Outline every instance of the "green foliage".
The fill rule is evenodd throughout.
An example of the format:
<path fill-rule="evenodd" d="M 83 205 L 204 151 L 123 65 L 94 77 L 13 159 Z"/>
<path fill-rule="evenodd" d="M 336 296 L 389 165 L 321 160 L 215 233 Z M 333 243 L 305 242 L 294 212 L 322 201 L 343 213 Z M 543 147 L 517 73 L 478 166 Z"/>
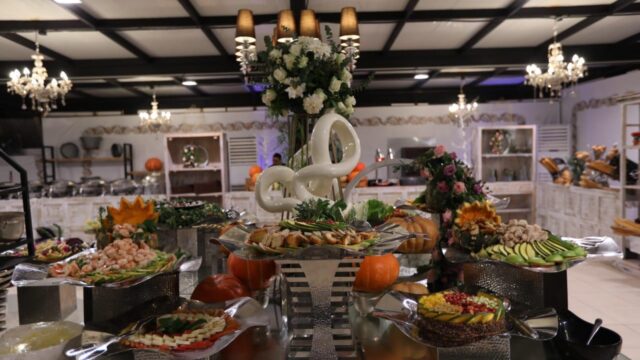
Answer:
<path fill-rule="evenodd" d="M 294 218 L 298 221 L 313 222 L 322 222 L 326 221 L 343 222 L 345 221 L 341 212 L 348 207 L 344 201 L 340 200 L 332 204 L 329 200 L 323 199 L 311 199 L 298 204 L 295 208 L 296 217 Z"/>
<path fill-rule="evenodd" d="M 393 206 L 388 205 L 380 200 L 375 199 L 371 199 L 367 201 L 367 220 L 372 226 L 376 226 L 383 223 L 393 214 L 394 210 Z"/>
<path fill-rule="evenodd" d="M 189 228 L 208 218 L 219 218 L 223 219 L 225 215 L 222 209 L 214 203 L 205 203 L 204 205 L 196 207 L 183 209 L 174 207 L 172 202 L 158 202 L 156 205 L 156 210 L 158 211 L 159 215 L 158 223 L 170 229 Z M 183 202 L 187 200 L 176 199 L 175 202 Z"/>

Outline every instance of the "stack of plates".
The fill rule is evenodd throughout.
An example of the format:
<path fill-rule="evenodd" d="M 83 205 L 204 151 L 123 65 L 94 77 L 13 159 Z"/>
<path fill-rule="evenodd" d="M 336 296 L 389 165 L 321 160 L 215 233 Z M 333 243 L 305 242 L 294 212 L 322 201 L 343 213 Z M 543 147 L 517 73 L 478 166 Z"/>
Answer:
<path fill-rule="evenodd" d="M 11 279 L 13 271 L 13 267 L 9 269 L 3 270 L 0 271 L 0 331 L 5 330 L 6 326 L 6 313 L 7 303 L 8 289 L 11 285 Z"/>

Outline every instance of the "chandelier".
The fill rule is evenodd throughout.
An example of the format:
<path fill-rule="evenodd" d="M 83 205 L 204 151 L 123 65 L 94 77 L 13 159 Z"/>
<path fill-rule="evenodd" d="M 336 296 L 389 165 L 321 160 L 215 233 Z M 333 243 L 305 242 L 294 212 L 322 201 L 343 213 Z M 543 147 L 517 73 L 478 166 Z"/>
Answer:
<path fill-rule="evenodd" d="M 141 120 L 140 125 L 141 127 L 146 128 L 153 132 L 156 132 L 160 130 L 162 126 L 169 125 L 171 116 L 171 113 L 168 111 L 162 111 L 158 109 L 158 102 L 154 91 L 152 98 L 151 107 L 151 111 L 139 111 L 139 116 Z"/>
<path fill-rule="evenodd" d="M 315 38 L 322 40 L 319 22 L 313 10 L 305 9 L 300 12 L 299 26 L 297 26 L 292 10 L 283 10 L 278 13 L 277 24 L 274 28 L 271 39 L 274 44 L 292 42 L 296 35 Z M 236 59 L 239 63 L 241 72 L 247 77 L 252 70 L 252 66 L 257 60 L 255 28 L 252 10 L 240 9 L 238 12 L 236 28 Z M 341 10 L 340 29 L 340 38 L 341 51 L 349 60 L 349 70 L 354 71 L 356 62 L 359 57 L 360 37 L 356 10 L 352 7 L 346 7 Z"/>
<path fill-rule="evenodd" d="M 457 102 L 452 103 L 449 107 L 449 113 L 455 117 L 459 121 L 459 125 L 463 126 L 466 119 L 477 109 L 478 105 L 476 101 L 470 102 L 472 103 L 467 103 L 466 97 L 463 91 L 464 78 L 461 79 L 460 91 Z"/>
<path fill-rule="evenodd" d="M 35 54 L 30 56 L 34 61 L 34 66 L 31 71 L 26 66 L 21 73 L 17 68 L 10 72 L 7 84 L 7 91 L 11 94 L 16 94 L 22 97 L 22 109 L 26 111 L 27 107 L 25 100 L 28 96 L 31 100 L 31 109 L 39 112 L 45 114 L 53 109 L 57 109 L 57 102 L 59 98 L 62 105 L 66 105 L 65 100 L 65 96 L 71 89 L 73 85 L 63 70 L 60 74 L 60 80 L 53 78 L 47 83 L 48 74 L 46 69 L 43 65 L 44 56 L 39 51 L 39 45 L 36 40 L 36 47 Z"/>
<path fill-rule="evenodd" d="M 526 69 L 525 84 L 533 86 L 535 92 L 540 98 L 544 97 L 544 91 L 548 92 L 551 97 L 560 97 L 562 89 L 566 86 L 575 86 L 578 80 L 586 75 L 587 68 L 584 58 L 574 54 L 570 63 L 565 63 L 563 53 L 562 44 L 556 41 L 557 33 L 557 21 L 555 22 L 553 35 L 554 41 L 548 46 L 548 62 L 547 71 L 543 73 L 537 65 L 533 64 L 527 65 Z"/>

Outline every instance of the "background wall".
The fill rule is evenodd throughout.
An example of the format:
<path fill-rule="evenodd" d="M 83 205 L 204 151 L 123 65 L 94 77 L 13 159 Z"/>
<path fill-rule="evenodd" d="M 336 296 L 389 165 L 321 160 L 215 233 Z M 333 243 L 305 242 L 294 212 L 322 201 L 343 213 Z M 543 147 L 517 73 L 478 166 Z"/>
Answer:
<path fill-rule="evenodd" d="M 407 138 L 431 139 L 461 153 L 463 145 L 461 129 L 448 122 L 448 109 L 447 105 L 420 105 L 418 106 L 400 106 L 357 108 L 353 117 L 356 122 L 361 123 L 355 128 L 362 142 L 362 162 L 372 163 L 377 147 L 386 151 L 390 139 Z M 172 125 L 187 124 L 194 127 L 194 131 L 201 131 L 204 126 L 218 123 L 227 125 L 236 124 L 233 131 L 226 132 L 228 136 L 257 136 L 259 161 L 266 166 L 270 165 L 272 152 L 277 151 L 277 130 L 273 128 L 257 128 L 256 123 L 268 122 L 264 109 L 227 111 L 211 109 L 203 111 L 175 110 L 172 117 Z M 53 114 L 43 121 L 44 137 L 44 144 L 54 146 L 59 157 L 59 146 L 70 141 L 79 145 L 79 138 L 86 129 L 100 127 L 118 127 L 135 128 L 138 124 L 138 116 L 104 115 L 100 116 L 84 115 L 59 117 Z M 477 113 L 478 117 L 494 119 L 509 117 L 523 120 L 527 123 L 540 125 L 557 123 L 560 109 L 558 103 L 552 104 L 546 101 L 527 101 L 523 102 L 507 102 L 480 104 Z M 163 158 L 163 134 L 125 134 L 104 134 L 101 148 L 93 156 L 109 156 L 110 147 L 114 143 L 131 142 L 134 147 L 134 170 L 144 170 L 144 160 L 152 156 Z M 124 177 L 121 163 L 92 165 L 92 174 L 111 180 Z M 57 179 L 79 180 L 82 175 L 82 168 L 79 164 L 58 166 L 57 171 Z M 232 167 L 231 176 L 231 184 L 243 184 L 247 167 Z M 0 168 L 0 180 L 5 180 L 9 176 Z M 467 130 L 467 136 L 471 136 L 473 130 Z M 498 121 L 486 124 L 499 124 L 504 122 Z M 392 123 L 388 125 L 379 125 L 382 123 Z M 29 174 L 31 178 L 38 176 Z"/>

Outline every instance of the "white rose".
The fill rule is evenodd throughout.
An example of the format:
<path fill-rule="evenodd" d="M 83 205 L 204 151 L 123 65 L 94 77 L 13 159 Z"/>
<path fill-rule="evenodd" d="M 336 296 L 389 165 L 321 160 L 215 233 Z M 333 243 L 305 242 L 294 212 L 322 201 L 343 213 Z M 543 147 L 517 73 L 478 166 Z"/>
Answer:
<path fill-rule="evenodd" d="M 335 93 L 339 91 L 341 86 L 342 82 L 334 76 L 330 81 L 329 90 L 331 93 Z"/>
<path fill-rule="evenodd" d="M 356 101 L 354 97 L 352 96 L 348 96 L 345 100 L 344 102 L 347 107 L 352 107 L 356 105 Z"/>
<path fill-rule="evenodd" d="M 302 48 L 301 45 L 297 44 L 293 44 L 295 45 L 291 45 L 291 46 L 289 49 L 289 53 L 295 55 L 295 56 L 299 56 L 301 53 Z"/>
<path fill-rule="evenodd" d="M 313 93 L 322 97 L 323 101 L 327 99 L 327 97 L 323 91 L 323 90 L 318 88 L 317 90 Z"/>
<path fill-rule="evenodd" d="M 346 107 L 344 103 L 342 102 L 338 102 L 336 106 L 338 112 L 342 112 L 342 113 L 346 112 Z"/>
<path fill-rule="evenodd" d="M 299 36 L 297 40 L 301 47 L 304 49 L 308 48 L 309 44 L 313 42 L 314 38 L 302 36 Z"/>
<path fill-rule="evenodd" d="M 349 115 L 353 114 L 354 110 L 355 109 L 351 106 L 346 106 L 345 111 L 346 114 Z"/>
<path fill-rule="evenodd" d="M 267 89 L 262 95 L 262 101 L 265 105 L 270 106 L 272 101 L 277 97 L 277 93 L 272 89 Z"/>
<path fill-rule="evenodd" d="M 331 55 L 331 47 L 328 45 L 323 43 L 319 40 L 317 39 L 313 39 L 308 46 L 309 51 L 312 51 L 315 55 L 316 58 L 322 59 L 329 58 Z"/>
<path fill-rule="evenodd" d="M 291 54 L 286 54 L 282 56 L 285 63 L 285 65 L 288 70 L 292 70 L 293 69 L 296 58 L 296 56 Z"/>
<path fill-rule="evenodd" d="M 273 72 L 273 76 L 278 82 L 282 82 L 286 79 L 287 75 L 286 71 L 282 68 L 278 68 Z"/>
<path fill-rule="evenodd" d="M 306 84 L 302 84 L 294 85 L 293 84 L 286 88 L 286 90 L 290 99 L 294 99 L 300 97 L 302 97 L 305 89 L 306 88 Z"/>
<path fill-rule="evenodd" d="M 305 68 L 307 66 L 309 58 L 305 56 L 301 56 L 299 60 L 298 65 L 299 68 Z"/>
<path fill-rule="evenodd" d="M 309 114 L 318 114 L 323 107 L 323 103 L 324 101 L 323 97 L 319 94 L 315 94 L 308 96 L 303 99 L 303 107 L 305 111 Z"/>
<path fill-rule="evenodd" d="M 269 53 L 269 58 L 273 60 L 277 60 L 281 58 L 282 57 L 282 53 L 281 50 L 277 49 L 272 49 Z"/>
<path fill-rule="evenodd" d="M 350 88 L 351 85 L 352 75 L 347 69 L 343 69 L 341 73 L 341 80 L 346 83 Z"/>

